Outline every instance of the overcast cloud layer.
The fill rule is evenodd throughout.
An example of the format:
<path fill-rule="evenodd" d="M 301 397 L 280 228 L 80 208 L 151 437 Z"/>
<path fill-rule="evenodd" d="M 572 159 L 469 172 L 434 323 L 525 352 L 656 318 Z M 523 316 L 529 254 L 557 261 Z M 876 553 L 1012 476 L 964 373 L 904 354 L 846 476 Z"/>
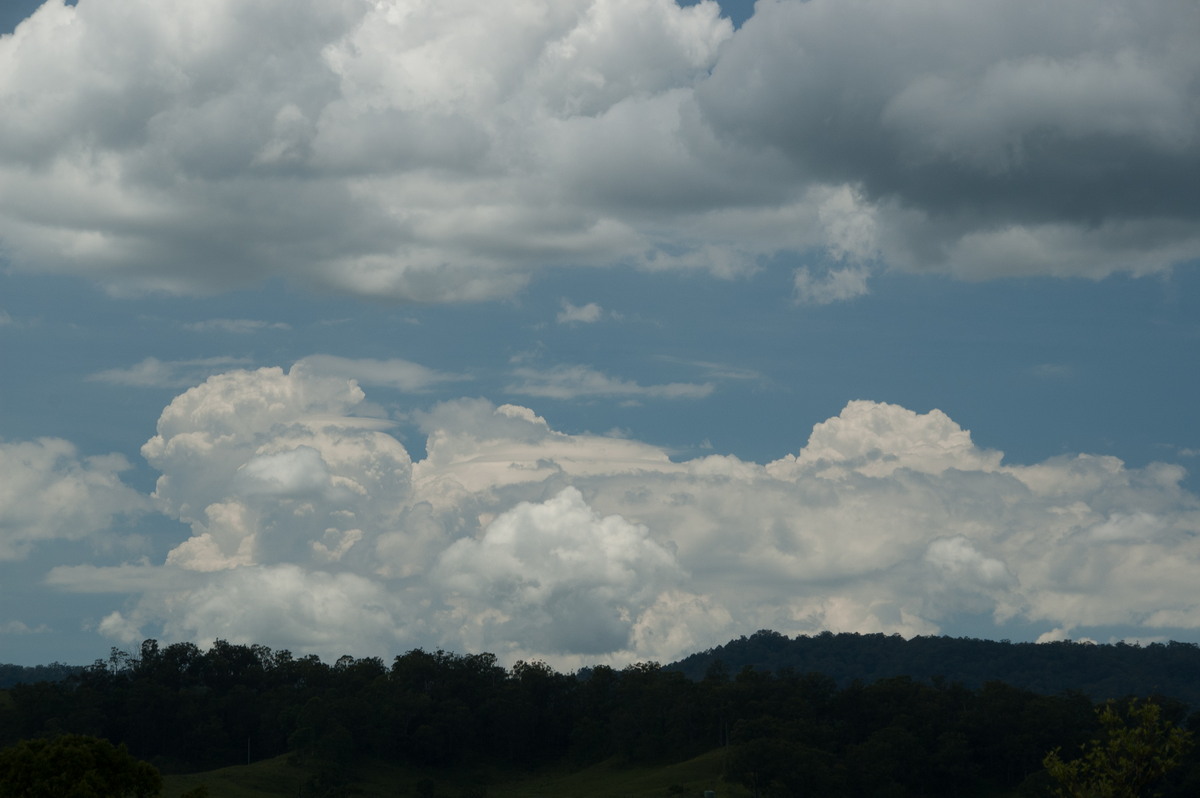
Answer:
<path fill-rule="evenodd" d="M 118 293 L 220 291 L 280 276 L 310 287 L 367 296 L 438 301 L 487 299 L 512 293 L 540 268 L 622 264 L 738 276 L 779 252 L 810 253 L 818 267 L 797 273 L 797 300 L 830 303 L 864 294 L 870 268 L 933 271 L 976 280 L 1008 275 L 1147 274 L 1200 256 L 1200 113 L 1195 87 L 1200 75 L 1200 8 L 1188 2 L 985 0 L 952 4 L 930 0 L 762 0 L 737 32 L 712 1 L 681 9 L 670 0 L 448 0 L 434 4 L 409 0 L 265 0 L 195 3 L 182 0 L 85 0 L 75 7 L 51 0 L 0 42 L 0 237 L 15 269 L 87 275 Z"/>
<path fill-rule="evenodd" d="M 1195 629 L 1199 614 L 1193 586 L 1200 577 L 1200 499 L 1179 485 L 1184 470 L 1164 463 L 1133 470 L 1111 457 L 1075 456 L 1010 467 L 999 452 L 979 449 L 953 420 L 936 410 L 922 415 L 895 405 L 856 400 L 821 424 L 795 453 L 763 465 L 720 454 L 675 463 L 659 448 L 635 440 L 558 433 L 527 408 L 466 399 L 439 404 L 423 417 L 428 455 L 415 463 L 381 420 L 354 415 L 368 404 L 355 381 L 315 374 L 300 366 L 226 372 L 180 395 L 164 410 L 143 454 L 160 473 L 152 499 L 157 511 L 188 525 L 163 561 L 107 567 L 61 566 L 49 572 L 49 584 L 68 591 L 136 593 L 133 603 L 103 619 L 98 631 L 125 645 L 149 638 L 260 642 L 320 653 L 401 651 L 418 644 L 546 659 L 564 665 L 677 657 L 759 627 L 795 633 L 825 630 L 931 635 L 966 614 L 1028 621 L 1048 640 L 1110 626 L 1134 627 L 1147 638 Z M 101 471 L 90 490 L 59 493 L 58 512 L 74 518 L 97 506 L 130 511 L 140 503 L 97 462 L 58 464 L 43 456 L 25 459 L 30 482 L 52 483 L 61 472 Z M 19 544 L 69 532 L 41 518 L 9 519 Z"/>

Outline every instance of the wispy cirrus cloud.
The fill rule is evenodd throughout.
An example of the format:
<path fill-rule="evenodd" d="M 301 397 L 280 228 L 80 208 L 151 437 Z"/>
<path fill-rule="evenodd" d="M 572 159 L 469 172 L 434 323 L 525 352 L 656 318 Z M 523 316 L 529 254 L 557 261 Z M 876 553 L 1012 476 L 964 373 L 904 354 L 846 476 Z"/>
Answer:
<path fill-rule="evenodd" d="M 21 621 L 16 620 L 0 624 L 0 635 L 18 635 L 41 634 L 51 631 L 49 627 L 44 624 L 39 624 L 32 627 Z"/>
<path fill-rule="evenodd" d="M 162 388 L 175 388 L 186 387 L 200 383 L 207 377 L 236 366 L 246 365 L 251 362 L 248 358 L 220 356 L 218 357 L 164 361 L 154 357 L 148 357 L 131 367 L 107 369 L 87 376 L 88 381 L 135 387 Z"/>
<path fill-rule="evenodd" d="M 510 394 L 558 399 L 571 399 L 593 397 L 611 397 L 635 400 L 643 398 L 656 399 L 699 399 L 710 395 L 715 387 L 713 383 L 673 383 L 653 385 L 642 385 L 634 381 L 613 377 L 588 366 L 576 365 L 566 365 L 543 369 L 524 367 L 513 370 L 512 376 L 516 379 L 505 387 L 505 391 Z"/>
<path fill-rule="evenodd" d="M 666 355 L 659 355 L 656 359 L 666 362 L 688 366 L 703 371 L 705 375 L 713 379 L 743 381 L 747 380 L 762 381 L 766 379 L 765 375 L 757 370 L 725 363 L 692 359 Z"/>
<path fill-rule="evenodd" d="M 869 293 L 868 282 L 869 273 L 866 268 L 858 266 L 831 269 L 821 274 L 815 274 L 810 267 L 802 267 L 795 272 L 793 281 L 794 299 L 797 304 L 808 304 L 823 305 L 850 300 Z"/>
<path fill-rule="evenodd" d="M 189 331 L 203 333 L 215 332 L 241 335 L 250 334 L 266 330 L 291 330 L 291 325 L 281 322 L 269 322 L 261 320 L 218 318 L 184 324 L 183 328 Z"/>
<path fill-rule="evenodd" d="M 410 392 L 422 392 L 441 384 L 470 380 L 468 376 L 438 371 L 414 362 L 397 358 L 388 359 L 350 358 L 320 354 L 316 354 L 300 359 L 294 366 L 300 369 L 318 375 L 349 378 L 366 385 L 386 386 Z"/>

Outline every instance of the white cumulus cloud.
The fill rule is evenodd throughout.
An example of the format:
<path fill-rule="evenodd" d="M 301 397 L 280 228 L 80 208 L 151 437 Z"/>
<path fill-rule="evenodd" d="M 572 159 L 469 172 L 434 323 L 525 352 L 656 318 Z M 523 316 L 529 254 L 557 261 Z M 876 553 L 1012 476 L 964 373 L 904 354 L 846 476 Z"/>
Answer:
<path fill-rule="evenodd" d="M 577 489 L 569 487 L 542 503 L 522 502 L 491 521 L 478 539 L 459 539 L 440 556 L 435 576 L 454 592 L 464 627 L 479 625 L 496 628 L 479 632 L 480 643 L 492 643 L 498 638 L 518 642 L 525 650 L 556 653 L 601 654 L 629 648 L 634 625 L 660 595 L 684 577 L 671 552 L 649 538 L 649 531 L 616 515 L 600 518 L 586 503 Z"/>
<path fill-rule="evenodd" d="M 120 474 L 130 468 L 128 461 L 119 455 L 84 456 L 70 443 L 60 439 L 45 438 L 32 441 L 0 442 L 0 560 L 24 559 L 35 545 L 57 540 L 81 540 L 93 538 L 98 542 L 116 540 L 111 528 L 118 519 L 136 516 L 149 509 L 146 499 L 121 481 Z"/>
<path fill-rule="evenodd" d="M 295 367 L 288 374 L 279 369 L 231 372 L 211 379 L 176 398 L 159 419 L 158 434 L 143 447 L 144 457 L 161 472 L 153 497 L 165 513 L 192 525 L 194 535 L 171 551 L 167 561 L 182 567 L 210 571 L 298 556 L 308 558 L 315 542 L 325 542 L 331 534 L 369 527 L 381 532 L 388 530 L 408 493 L 412 463 L 404 447 L 384 430 L 388 422 L 346 415 L 361 403 L 364 395 L 354 382 L 338 377 L 317 377 Z"/>
<path fill-rule="evenodd" d="M 1022 622 L 1049 635 L 1108 637 L 1105 627 L 1134 628 L 1149 638 L 1195 629 L 1200 599 L 1200 498 L 1182 487 L 1183 469 L 1161 463 L 1134 469 L 1112 457 L 1076 454 L 1027 465 L 1005 463 L 1000 452 L 984 450 L 946 414 L 863 400 L 850 402 L 838 416 L 815 424 L 805 446 L 766 465 L 718 454 L 677 463 L 662 448 L 629 439 L 560 433 L 529 408 L 472 398 L 443 403 L 419 416 L 428 454 L 415 464 L 384 422 L 354 415 L 368 404 L 355 382 L 296 368 L 228 372 L 183 393 L 165 409 L 144 454 L 161 475 L 153 498 L 163 514 L 186 523 L 188 531 L 159 563 L 56 567 L 47 580 L 63 590 L 135 592 L 135 601 L 102 622 L 100 631 L 122 641 L 147 636 L 252 641 L 326 654 L 392 652 L 414 644 L 542 658 L 562 666 L 676 657 L 761 627 L 794 634 L 825 630 L 932 635 L 963 617 Z"/>

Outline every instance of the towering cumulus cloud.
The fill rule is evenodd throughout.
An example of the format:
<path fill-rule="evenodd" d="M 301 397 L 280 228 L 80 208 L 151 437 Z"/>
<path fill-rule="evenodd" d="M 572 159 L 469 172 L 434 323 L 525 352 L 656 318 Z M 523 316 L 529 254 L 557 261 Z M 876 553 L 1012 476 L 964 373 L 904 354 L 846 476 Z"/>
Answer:
<path fill-rule="evenodd" d="M 557 432 L 528 408 L 467 399 L 443 403 L 422 417 L 428 455 L 415 464 L 383 420 L 360 416 L 371 408 L 356 383 L 300 366 L 217 375 L 177 397 L 164 411 L 144 455 L 161 473 L 153 499 L 161 512 L 191 527 L 159 564 L 55 568 L 50 583 L 75 591 L 140 591 L 128 607 L 105 618 L 100 631 L 127 642 L 146 636 L 259 642 L 328 654 L 400 651 L 418 645 L 494 651 L 506 658 L 543 657 L 562 666 L 676 656 L 760 627 L 794 633 L 833 630 L 934 633 L 964 616 L 1023 621 L 1051 637 L 1116 626 L 1154 635 L 1196 627 L 1193 584 L 1200 575 L 1200 499 L 1180 486 L 1181 469 L 1159 463 L 1132 470 L 1114 458 L 1079 455 L 1025 466 L 1004 464 L 1001 452 L 983 450 L 947 415 L 867 401 L 851 401 L 839 415 L 815 425 L 806 446 L 765 466 L 721 454 L 677 463 L 658 447 L 630 440 Z"/>
<path fill-rule="evenodd" d="M 1118 270 L 1146 274 L 1200 256 L 1196 82 L 1200 74 L 1200 9 L 1186 2 L 988 0 L 949 4 L 924 0 L 762 0 L 737 32 L 711 0 L 683 8 L 668 0 L 387 0 L 259 0 L 197 3 L 186 0 L 110 0 L 72 5 L 50 0 L 0 43 L 0 236 L 17 269 L 88 274 L 115 292 L 212 292 L 280 275 L 319 290 L 429 301 L 474 300 L 509 294 L 543 266 L 624 265 L 743 274 L 778 252 L 811 253 L 816 259 L 796 276 L 799 301 L 825 303 L 861 296 L 875 267 L 935 270 L 975 279 L 1018 273 L 1101 276 Z"/>
<path fill-rule="evenodd" d="M 361 389 L 346 379 L 307 377 L 297 366 L 288 375 L 277 369 L 222 374 L 179 396 L 161 415 L 157 435 L 142 448 L 146 459 L 162 472 L 153 495 L 164 512 L 192 525 L 195 535 L 168 555 L 168 562 L 193 570 L 212 571 L 267 561 L 290 560 L 312 553 L 329 560 L 341 560 L 363 535 L 362 527 L 387 529 L 395 520 L 393 513 L 409 492 L 411 462 L 401 443 L 380 430 L 380 422 L 345 415 L 364 398 Z"/>

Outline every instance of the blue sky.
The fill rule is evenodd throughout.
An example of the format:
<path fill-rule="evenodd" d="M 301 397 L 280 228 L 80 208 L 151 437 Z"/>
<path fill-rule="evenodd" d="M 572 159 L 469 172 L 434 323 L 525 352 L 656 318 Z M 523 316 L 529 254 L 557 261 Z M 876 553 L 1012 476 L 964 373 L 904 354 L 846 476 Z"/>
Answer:
<path fill-rule="evenodd" d="M 257 1 L 231 9 L 136 0 L 9 5 L 0 43 L 0 108 L 10 130 L 0 148 L 0 662 L 84 661 L 143 639 L 258 642 L 326 656 L 389 654 L 424 645 L 546 659 L 560 665 L 672 658 L 763 628 L 1047 639 L 1200 639 L 1199 430 L 1200 270 L 1197 13 L 1178 4 L 1108 4 L 1085 25 L 1076 4 L 963 3 L 943 13 L 918 0 L 674 5 L 663 0 L 518 3 L 504 12 L 472 0 L 438 5 Z"/>

